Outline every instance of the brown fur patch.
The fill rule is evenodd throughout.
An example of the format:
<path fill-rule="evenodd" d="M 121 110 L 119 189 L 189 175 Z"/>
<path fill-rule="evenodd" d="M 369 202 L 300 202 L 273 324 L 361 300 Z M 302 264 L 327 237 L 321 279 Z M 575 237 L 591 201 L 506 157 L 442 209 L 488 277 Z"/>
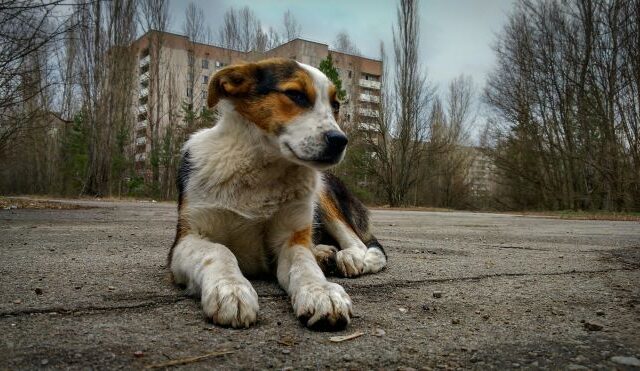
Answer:
<path fill-rule="evenodd" d="M 325 192 L 320 193 L 320 206 L 324 215 L 327 220 L 339 220 L 344 222 L 345 218 L 339 210 L 334 201 L 332 197 Z"/>
<path fill-rule="evenodd" d="M 293 234 L 289 240 L 288 245 L 289 247 L 297 245 L 300 245 L 309 247 L 311 244 L 312 230 L 310 225 L 305 228 L 295 232 Z"/>
<path fill-rule="evenodd" d="M 282 126 L 289 122 L 297 116 L 303 113 L 305 110 L 294 103 L 288 98 L 282 94 L 278 93 L 272 93 L 254 101 L 247 102 L 246 104 L 240 104 L 236 106 L 236 110 L 245 117 L 262 129 L 271 133 L 275 133 L 280 130 Z"/>
<path fill-rule="evenodd" d="M 227 67 L 217 72 L 211 79 L 208 88 L 207 104 L 209 108 L 213 108 L 223 97 L 238 96 L 249 93 L 254 83 L 253 77 L 255 68 L 252 64 L 245 64 L 243 65 L 236 65 Z"/>
<path fill-rule="evenodd" d="M 337 122 L 339 118 L 339 113 L 340 103 L 338 100 L 336 87 L 332 84 L 331 84 L 328 91 L 329 101 L 332 107 L 332 112 Z"/>
<path fill-rule="evenodd" d="M 176 235 L 173 243 L 170 249 L 168 257 L 168 266 L 170 266 L 172 259 L 173 252 L 175 248 L 182 238 L 188 234 L 190 230 L 188 222 L 184 210 L 186 206 L 187 202 L 180 195 L 178 205 L 178 220 L 176 230 Z"/>
<path fill-rule="evenodd" d="M 283 126 L 290 122 L 296 117 L 312 107 L 317 97 L 312 77 L 294 61 L 287 59 L 275 58 L 253 63 L 249 63 L 230 66 L 216 73 L 210 82 L 207 102 L 209 107 L 215 106 L 220 99 L 227 98 L 231 100 L 239 113 L 265 131 L 272 133 L 277 133 L 281 131 Z M 303 93 L 310 103 L 310 107 L 301 107 L 283 93 L 291 90 Z"/>

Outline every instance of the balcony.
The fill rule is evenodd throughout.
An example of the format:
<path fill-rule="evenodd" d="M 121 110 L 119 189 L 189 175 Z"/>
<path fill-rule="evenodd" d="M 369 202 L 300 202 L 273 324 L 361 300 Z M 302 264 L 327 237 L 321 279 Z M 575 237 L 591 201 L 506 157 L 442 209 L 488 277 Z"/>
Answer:
<path fill-rule="evenodd" d="M 146 105 L 140 105 L 138 108 L 138 115 L 146 115 L 148 111 Z"/>
<path fill-rule="evenodd" d="M 148 122 L 147 120 L 143 120 L 143 121 L 138 122 L 135 127 L 136 130 L 139 130 L 147 128 L 148 124 Z"/>
<path fill-rule="evenodd" d="M 378 126 L 372 123 L 364 122 L 360 122 L 357 127 L 360 130 L 366 132 L 379 132 L 380 130 Z"/>
<path fill-rule="evenodd" d="M 359 114 L 363 116 L 370 117 L 379 117 L 379 113 L 377 110 L 362 108 L 361 107 L 358 111 Z"/>
<path fill-rule="evenodd" d="M 139 98 L 143 98 L 148 97 L 149 89 L 147 88 L 142 88 L 139 92 Z"/>
<path fill-rule="evenodd" d="M 150 57 L 151 56 L 147 55 L 146 56 L 140 59 L 139 62 L 139 66 L 141 69 L 149 65 L 150 61 Z"/>
<path fill-rule="evenodd" d="M 145 85 L 143 84 L 148 84 L 149 80 L 149 72 L 146 72 L 140 75 L 140 84 Z"/>
<path fill-rule="evenodd" d="M 380 102 L 380 98 L 377 96 L 369 94 L 363 94 L 361 93 L 359 97 L 360 102 L 365 102 L 378 103 Z"/>
<path fill-rule="evenodd" d="M 374 89 L 379 90 L 381 87 L 381 83 L 377 81 L 368 80 L 362 79 L 359 80 L 359 85 L 364 88 Z"/>
<path fill-rule="evenodd" d="M 146 160 L 146 153 L 139 153 L 135 155 L 135 161 L 137 162 L 141 162 Z"/>
<path fill-rule="evenodd" d="M 139 137 L 135 139 L 135 144 L 139 146 L 141 145 L 145 145 L 147 142 L 147 138 L 145 137 Z"/>

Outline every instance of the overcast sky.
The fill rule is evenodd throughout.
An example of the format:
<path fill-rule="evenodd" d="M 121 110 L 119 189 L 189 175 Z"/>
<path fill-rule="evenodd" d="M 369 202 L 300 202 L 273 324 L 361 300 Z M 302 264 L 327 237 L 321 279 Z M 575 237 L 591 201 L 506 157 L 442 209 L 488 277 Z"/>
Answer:
<path fill-rule="evenodd" d="M 471 75 L 478 89 L 483 86 L 486 74 L 492 67 L 494 58 L 491 46 L 497 33 L 503 26 L 515 0 L 420 0 L 421 41 L 421 62 L 427 69 L 430 80 L 441 89 L 453 78 L 461 74 Z M 396 1 L 388 0 L 240 0 L 193 0 L 203 10 L 215 37 L 225 10 L 230 6 L 249 6 L 261 20 L 264 28 L 271 26 L 281 29 L 283 14 L 288 8 L 302 26 L 302 37 L 331 45 L 339 31 L 346 31 L 365 56 L 378 58 L 380 41 L 390 50 L 392 37 L 391 29 L 396 17 Z M 171 0 L 171 31 L 181 33 L 187 0 Z"/>

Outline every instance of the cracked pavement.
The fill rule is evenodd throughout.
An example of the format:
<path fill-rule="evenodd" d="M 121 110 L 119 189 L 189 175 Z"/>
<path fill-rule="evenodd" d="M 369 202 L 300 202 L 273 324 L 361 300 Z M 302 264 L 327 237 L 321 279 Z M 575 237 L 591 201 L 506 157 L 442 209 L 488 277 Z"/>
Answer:
<path fill-rule="evenodd" d="M 164 263 L 174 236 L 176 213 L 173 203 L 86 201 L 65 201 L 86 207 L 74 210 L 28 209 L 0 210 L 0 369 L 131 369 L 221 351 L 233 352 L 180 366 L 189 369 L 347 368 L 484 369 L 561 369 L 632 369 L 611 359 L 617 356 L 640 357 L 640 222 L 574 221 L 502 214 L 373 210 L 374 231 L 390 258 L 388 269 L 378 274 L 351 279 L 330 278 L 343 285 L 354 301 L 355 315 L 348 329 L 335 333 L 310 332 L 295 320 L 287 296 L 273 281 L 252 281 L 260 297 L 259 323 L 248 331 L 219 328 L 205 321 L 199 303 L 172 285 Z M 339 343 L 329 342 L 330 336 L 351 334 L 359 330 L 365 335 Z"/>

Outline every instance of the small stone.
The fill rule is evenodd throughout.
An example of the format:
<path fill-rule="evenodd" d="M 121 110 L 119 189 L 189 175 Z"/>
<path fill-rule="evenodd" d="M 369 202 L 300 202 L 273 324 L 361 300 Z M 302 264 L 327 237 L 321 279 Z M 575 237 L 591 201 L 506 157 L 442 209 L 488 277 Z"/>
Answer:
<path fill-rule="evenodd" d="M 376 328 L 378 329 L 375 329 L 373 334 L 375 335 L 373 336 L 381 337 L 387 334 L 386 333 L 383 329 Z"/>
<path fill-rule="evenodd" d="M 342 357 L 343 360 L 348 362 L 352 360 L 353 359 L 351 355 L 349 354 L 344 354 Z"/>
<path fill-rule="evenodd" d="M 460 319 L 456 318 L 455 318 L 451 320 L 452 324 L 460 324 Z"/>
<path fill-rule="evenodd" d="M 535 361 L 529 364 L 531 365 L 528 366 L 535 368 L 539 367 L 539 362 L 537 361 Z"/>
<path fill-rule="evenodd" d="M 115 287 L 113 286 L 108 286 L 107 289 L 110 290 L 115 290 Z"/>
<path fill-rule="evenodd" d="M 485 314 L 481 317 L 485 320 L 487 320 L 491 317 L 490 316 L 489 314 Z"/>
<path fill-rule="evenodd" d="M 475 314 L 480 314 L 481 313 L 478 309 L 477 311 L 476 309 Z"/>
<path fill-rule="evenodd" d="M 600 331 L 602 330 L 604 326 L 598 323 L 585 321 L 584 324 L 584 328 L 589 331 Z"/>
<path fill-rule="evenodd" d="M 47 365 L 49 363 L 48 359 L 44 359 L 42 360 L 41 360 L 40 364 L 43 366 Z"/>
<path fill-rule="evenodd" d="M 441 291 L 434 291 L 433 293 L 433 297 L 436 298 L 441 298 L 443 294 L 443 292 Z"/>
<path fill-rule="evenodd" d="M 610 359 L 613 363 L 617 363 L 623 365 L 635 367 L 640 367 L 640 361 L 638 358 L 630 356 L 615 356 Z"/>
<path fill-rule="evenodd" d="M 282 354 L 290 354 L 291 351 L 288 349 L 283 349 L 282 352 Z"/>
<path fill-rule="evenodd" d="M 588 370 L 588 368 L 584 366 L 575 364 L 568 364 L 567 367 L 568 370 Z"/>
<path fill-rule="evenodd" d="M 22 300 L 21 299 L 17 299 L 12 302 L 15 304 L 21 304 L 22 302 Z"/>
<path fill-rule="evenodd" d="M 134 352 L 134 357 L 139 358 L 143 357 L 144 356 L 144 352 L 139 350 Z"/>
<path fill-rule="evenodd" d="M 587 358 L 582 355 L 579 355 L 572 359 L 572 360 L 576 362 L 581 363 L 587 361 Z"/>
<path fill-rule="evenodd" d="M 43 294 L 43 290 L 40 288 L 35 288 L 34 292 L 35 292 L 36 295 L 41 295 Z"/>
<path fill-rule="evenodd" d="M 520 364 L 518 363 L 512 363 L 512 367 L 517 368 L 521 367 L 520 366 Z"/>
<path fill-rule="evenodd" d="M 428 304 L 424 304 L 423 303 L 422 308 L 425 311 L 429 311 L 430 309 L 430 308 Z"/>
<path fill-rule="evenodd" d="M 401 307 L 397 309 L 402 313 L 407 313 L 408 310 L 405 308 Z"/>
<path fill-rule="evenodd" d="M 604 316 L 605 314 L 606 313 L 602 310 L 597 310 L 596 313 L 596 315 L 600 316 Z"/>

